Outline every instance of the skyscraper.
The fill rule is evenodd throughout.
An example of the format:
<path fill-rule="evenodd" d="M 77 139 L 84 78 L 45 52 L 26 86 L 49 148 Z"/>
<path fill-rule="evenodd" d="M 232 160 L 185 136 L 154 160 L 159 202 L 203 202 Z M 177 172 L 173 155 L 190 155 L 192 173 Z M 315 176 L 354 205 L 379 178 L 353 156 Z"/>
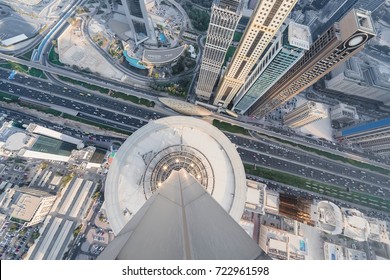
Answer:
<path fill-rule="evenodd" d="M 196 94 L 199 98 L 208 100 L 216 83 L 223 64 L 226 53 L 232 41 L 234 33 L 241 16 L 241 0 L 216 0 L 213 4 L 211 9 L 212 9 L 205 47 L 196 90 Z"/>
<path fill-rule="evenodd" d="M 316 41 L 298 62 L 276 83 L 258 100 L 254 104 L 247 112 L 251 115 L 255 114 L 261 116 L 265 115 L 313 84 L 330 71 L 340 62 L 344 61 L 362 49 L 366 42 L 376 35 L 372 19 L 368 12 L 353 9 L 337 23 L 332 26 L 321 36 Z"/>
<path fill-rule="evenodd" d="M 244 167 L 236 148 L 222 132 L 207 122 L 191 117 L 174 116 L 153 121 L 138 130 L 128 138 L 118 151 L 110 167 L 105 186 L 105 197 L 106 211 L 110 226 L 116 236 L 99 257 L 99 259 L 253 259 L 266 258 L 257 244 L 237 223 L 243 215 L 247 194 L 246 178 Z"/>
<path fill-rule="evenodd" d="M 128 222 L 169 176 L 173 170 L 185 169 L 190 175 L 197 179 L 200 183 L 212 196 L 235 220 L 239 221 L 244 210 L 246 195 L 246 179 L 244 167 L 236 148 L 220 130 L 203 120 L 189 117 L 176 116 L 164 118 L 151 122 L 139 129 L 126 140 L 116 154 L 115 158 L 110 167 L 105 186 L 105 201 L 107 216 L 114 234 L 118 234 Z"/>
<path fill-rule="evenodd" d="M 153 43 L 157 43 L 156 38 L 155 40 L 154 30 L 150 27 L 147 10 L 145 5 L 145 0 L 121 0 L 125 13 L 127 19 L 131 30 L 133 32 L 135 43 L 138 44 L 143 42 L 149 40 Z"/>
<path fill-rule="evenodd" d="M 264 0 L 258 2 L 238 47 L 228 68 L 223 77 L 215 96 L 214 105 L 218 105 L 226 108 L 238 92 L 245 81 L 249 73 L 272 39 L 298 0 Z"/>
<path fill-rule="evenodd" d="M 311 39 L 309 27 L 292 22 L 278 35 L 274 41 L 245 82 L 234 100 L 234 105 L 233 110 L 239 113 L 244 114 L 256 100 L 260 98 L 265 91 L 269 88 L 302 56 L 304 51 L 309 49 L 311 41 Z"/>
<path fill-rule="evenodd" d="M 308 101 L 287 114 L 283 118 L 283 124 L 289 126 L 293 128 L 298 128 L 327 117 L 327 113 L 325 108 L 319 104 L 312 101 Z"/>
<path fill-rule="evenodd" d="M 163 182 L 158 190 L 142 207 L 100 255 L 99 259 L 113 260 L 148 259 L 168 260 L 187 259 L 260 259 L 267 258 L 257 244 L 205 189 L 201 185 L 194 177 L 183 168 L 177 171 L 173 170 L 167 179 Z"/>

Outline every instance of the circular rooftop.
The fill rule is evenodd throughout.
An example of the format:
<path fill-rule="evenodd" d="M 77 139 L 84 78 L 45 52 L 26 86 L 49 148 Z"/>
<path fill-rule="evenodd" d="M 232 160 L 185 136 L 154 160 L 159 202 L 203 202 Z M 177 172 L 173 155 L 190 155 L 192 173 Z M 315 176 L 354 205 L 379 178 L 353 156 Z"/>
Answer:
<path fill-rule="evenodd" d="M 108 219 L 114 233 L 117 234 L 142 206 L 146 201 L 170 175 L 172 171 L 184 169 L 196 179 L 229 214 L 238 222 L 243 212 L 246 194 L 246 178 L 242 162 L 235 147 L 225 135 L 209 123 L 195 118 L 179 116 L 174 116 L 153 121 L 138 130 L 128 138 L 118 151 L 114 159 L 107 176 L 105 190 L 105 200 Z"/>
<path fill-rule="evenodd" d="M 4 148 L 11 151 L 17 151 L 21 149 L 27 145 L 30 138 L 28 135 L 22 132 L 17 132 L 8 137 L 8 138 L 6 141 Z"/>
<path fill-rule="evenodd" d="M 211 111 L 207 110 L 207 109 L 197 105 L 183 101 L 170 98 L 160 97 L 159 100 L 160 101 L 166 106 L 177 112 L 187 115 L 192 116 L 207 116 L 211 115 Z"/>

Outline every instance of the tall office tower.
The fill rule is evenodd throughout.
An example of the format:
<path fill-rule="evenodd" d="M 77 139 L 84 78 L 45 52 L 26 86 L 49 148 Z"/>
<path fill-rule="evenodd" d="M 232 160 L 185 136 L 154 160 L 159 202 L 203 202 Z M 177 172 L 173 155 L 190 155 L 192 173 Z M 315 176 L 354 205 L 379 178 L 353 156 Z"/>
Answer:
<path fill-rule="evenodd" d="M 312 101 L 308 101 L 287 114 L 283 118 L 283 124 L 288 126 L 292 128 L 298 128 L 314 122 L 327 117 L 327 113 L 326 108 L 320 104 Z"/>
<path fill-rule="evenodd" d="M 126 16 L 128 22 L 131 30 L 133 33 L 136 44 L 141 43 L 149 39 L 153 44 L 157 42 L 155 38 L 154 31 L 150 26 L 149 21 L 145 0 L 122 0 L 122 3 Z"/>
<path fill-rule="evenodd" d="M 245 81 L 249 73 L 272 39 L 298 0 L 263 0 L 258 2 L 238 47 L 228 68 L 225 73 L 216 93 L 214 101 L 214 105 L 218 105 L 226 108 L 238 92 Z"/>
<path fill-rule="evenodd" d="M 390 118 L 386 118 L 381 120 L 359 125 L 349 128 L 344 129 L 337 134 L 336 136 L 340 141 L 344 141 L 352 144 L 359 145 L 362 149 L 380 154 L 390 154 Z"/>
<path fill-rule="evenodd" d="M 303 56 L 304 50 L 308 50 L 311 42 L 310 29 L 306 26 L 291 22 L 290 24 L 279 34 L 245 82 L 234 100 L 234 105 L 233 110 L 241 114 L 244 114 L 256 100 L 260 98 L 288 69 L 293 66 L 298 59 Z"/>
<path fill-rule="evenodd" d="M 209 100 L 211 94 L 215 85 L 222 67 L 226 53 L 232 41 L 234 33 L 241 16 L 242 5 L 240 0 L 216 0 L 213 4 L 204 52 L 197 85 L 196 90 L 196 95 L 202 99 Z"/>
<path fill-rule="evenodd" d="M 319 38 L 314 43 L 301 59 L 258 100 L 254 104 L 246 113 L 250 115 L 254 115 L 264 116 L 313 84 L 330 71 L 337 65 L 361 50 L 366 42 L 376 35 L 372 19 L 369 12 L 353 9 L 337 23 L 330 28 Z"/>

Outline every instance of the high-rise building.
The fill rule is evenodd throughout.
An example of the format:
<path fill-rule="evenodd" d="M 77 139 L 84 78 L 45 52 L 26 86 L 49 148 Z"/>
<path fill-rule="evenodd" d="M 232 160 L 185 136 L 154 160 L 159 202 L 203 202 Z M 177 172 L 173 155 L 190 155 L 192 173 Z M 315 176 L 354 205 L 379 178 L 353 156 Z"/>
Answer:
<path fill-rule="evenodd" d="M 148 40 L 153 44 L 157 43 L 155 36 L 154 31 L 149 22 L 148 13 L 146 7 L 146 0 L 121 0 L 125 13 L 129 25 L 134 37 L 135 43 L 138 44 Z"/>
<path fill-rule="evenodd" d="M 390 154 L 390 118 L 386 118 L 381 120 L 359 125 L 341 130 L 336 136 L 340 141 L 343 141 L 360 146 L 362 149 L 380 154 Z"/>
<path fill-rule="evenodd" d="M 375 61 L 373 62 L 369 60 L 365 61 L 357 57 L 353 57 L 344 63 L 331 71 L 331 79 L 325 81 L 325 87 L 328 89 L 350 95 L 374 100 L 385 103 L 386 105 L 390 105 L 390 79 L 389 68 L 381 66 Z"/>
<path fill-rule="evenodd" d="M 314 122 L 327 117 L 327 112 L 324 107 L 317 103 L 312 101 L 308 101 L 287 114 L 283 118 L 283 124 L 288 126 L 292 128 L 298 128 Z"/>
<path fill-rule="evenodd" d="M 290 22 L 288 26 L 280 33 L 278 35 L 274 41 L 245 82 L 234 100 L 234 105 L 233 110 L 243 115 L 253 104 L 257 100 L 291 67 L 302 56 L 304 51 L 309 49 L 311 41 L 311 39 L 309 27 L 292 22 Z"/>
<path fill-rule="evenodd" d="M 258 245 L 202 186 L 194 177 L 183 168 L 178 171 L 173 170 L 167 179 L 163 182 L 158 190 L 142 207 L 100 255 L 99 259 L 111 260 L 150 259 L 166 260 L 188 259 L 262 259 L 267 258 Z"/>
<path fill-rule="evenodd" d="M 216 93 L 214 100 L 214 105 L 218 105 L 226 108 L 238 92 L 245 81 L 248 75 L 284 21 L 298 0 L 264 0 L 258 2 L 238 47 L 229 66 L 224 75 Z"/>
<path fill-rule="evenodd" d="M 211 15 L 204 52 L 200 69 L 199 77 L 196 89 L 196 94 L 199 98 L 207 100 L 209 99 L 220 73 L 224 60 L 227 51 L 232 42 L 234 33 L 241 16 L 241 11 L 242 7 L 241 0 L 216 0 L 213 4 L 211 10 Z"/>
<path fill-rule="evenodd" d="M 161 119 L 151 122 L 139 129 L 128 138 L 117 152 L 115 158 L 110 167 L 105 186 L 105 200 L 107 216 L 114 234 L 118 234 L 127 223 L 170 175 L 173 170 L 185 169 L 191 175 L 197 179 L 200 183 L 225 210 L 238 222 L 241 218 L 244 208 L 246 197 L 246 180 L 244 167 L 236 148 L 224 134 L 218 129 L 205 121 L 189 117 L 174 116 Z"/>
<path fill-rule="evenodd" d="M 175 116 L 152 121 L 132 134 L 119 149 L 110 167 L 105 186 L 105 199 L 107 216 L 115 237 L 99 257 L 101 259 L 253 259 L 266 258 L 257 244 L 238 224 L 243 214 L 247 195 L 245 170 L 236 148 L 222 132 L 208 123 L 198 119 L 189 117 Z"/>
<path fill-rule="evenodd" d="M 250 115 L 255 115 L 264 116 L 313 84 L 330 71 L 337 65 L 361 50 L 366 42 L 376 35 L 373 22 L 369 12 L 353 9 L 337 23 L 327 30 L 323 35 L 319 37 L 299 61 L 288 71 L 259 99 L 254 104 L 246 113 Z"/>

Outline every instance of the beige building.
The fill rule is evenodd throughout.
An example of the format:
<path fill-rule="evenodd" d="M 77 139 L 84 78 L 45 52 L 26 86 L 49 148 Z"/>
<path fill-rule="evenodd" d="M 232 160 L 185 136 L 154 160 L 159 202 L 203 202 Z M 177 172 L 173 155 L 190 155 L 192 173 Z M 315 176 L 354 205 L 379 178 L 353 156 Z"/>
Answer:
<path fill-rule="evenodd" d="M 11 219 L 24 223 L 24 226 L 28 227 L 39 223 L 43 221 L 47 215 L 50 213 L 52 206 L 56 200 L 56 196 L 50 194 L 42 191 L 30 188 L 22 188 L 17 190 L 12 198 L 13 202 L 11 206 L 11 213 L 10 215 Z"/>
<path fill-rule="evenodd" d="M 374 25 L 369 12 L 353 9 L 348 13 L 338 22 L 334 24 L 313 43 L 309 50 L 305 52 L 304 56 L 265 93 L 248 111 L 248 115 L 253 115 L 264 116 L 307 88 L 312 85 L 329 72 L 340 63 L 344 61 L 363 49 L 365 43 L 376 35 Z"/>
<path fill-rule="evenodd" d="M 214 105 L 218 105 L 226 108 L 238 92 L 252 69 L 266 48 L 298 0 L 264 0 L 258 2 L 238 47 L 234 55 L 231 63 L 225 73 L 217 91 L 214 101 Z"/>
<path fill-rule="evenodd" d="M 292 128 L 298 128 L 327 117 L 327 113 L 326 109 L 322 105 L 312 101 L 309 101 L 299 106 L 295 109 L 283 117 L 283 124 L 288 126 Z"/>
<path fill-rule="evenodd" d="M 213 4 L 211 9 L 212 9 L 205 47 L 202 60 L 199 77 L 196 89 L 196 93 L 197 97 L 208 101 L 218 78 L 225 58 L 226 53 L 233 39 L 234 32 L 241 17 L 241 7 L 242 5 L 240 0 L 216 0 Z"/>

